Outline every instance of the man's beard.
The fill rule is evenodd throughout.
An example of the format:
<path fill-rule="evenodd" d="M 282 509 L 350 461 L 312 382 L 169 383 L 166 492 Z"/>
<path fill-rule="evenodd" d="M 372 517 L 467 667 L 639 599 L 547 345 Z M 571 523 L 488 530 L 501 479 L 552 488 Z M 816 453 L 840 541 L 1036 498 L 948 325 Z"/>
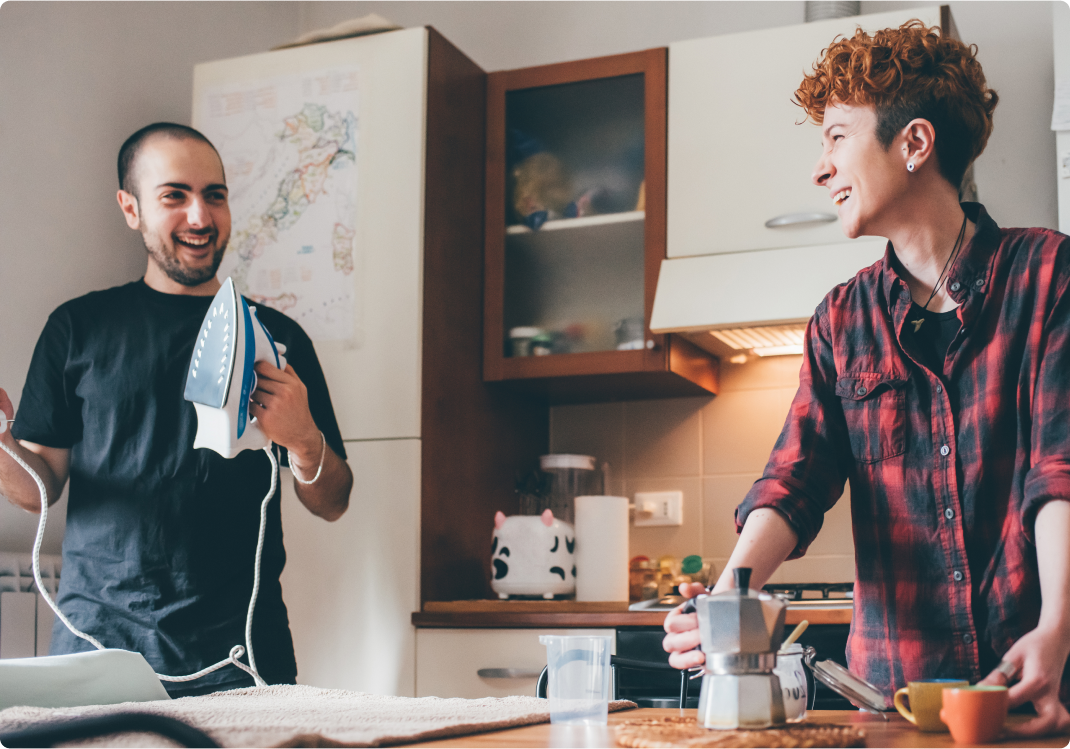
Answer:
<path fill-rule="evenodd" d="M 226 247 L 226 242 L 222 243 L 213 254 L 210 266 L 199 269 L 191 269 L 181 265 L 173 252 L 169 254 L 157 237 L 150 238 L 146 233 L 142 232 L 143 241 L 147 251 L 167 277 L 183 286 L 192 287 L 198 286 L 215 277 L 224 255 Z"/>

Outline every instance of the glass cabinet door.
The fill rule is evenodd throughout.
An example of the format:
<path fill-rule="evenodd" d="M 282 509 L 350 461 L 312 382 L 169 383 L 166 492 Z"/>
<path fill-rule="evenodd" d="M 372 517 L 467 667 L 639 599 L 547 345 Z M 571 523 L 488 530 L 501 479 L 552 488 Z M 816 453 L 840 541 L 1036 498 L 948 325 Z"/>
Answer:
<path fill-rule="evenodd" d="M 503 356 L 516 357 L 644 348 L 644 75 L 636 74 L 507 92 L 506 96 L 505 231 Z"/>
<path fill-rule="evenodd" d="M 717 359 L 684 340 L 650 333 L 648 324 L 666 241 L 666 178 L 667 50 L 663 48 L 612 56 L 488 74 L 486 127 L 484 313 L 484 381 L 508 381 L 512 386 L 546 396 L 552 404 L 716 393 Z"/>

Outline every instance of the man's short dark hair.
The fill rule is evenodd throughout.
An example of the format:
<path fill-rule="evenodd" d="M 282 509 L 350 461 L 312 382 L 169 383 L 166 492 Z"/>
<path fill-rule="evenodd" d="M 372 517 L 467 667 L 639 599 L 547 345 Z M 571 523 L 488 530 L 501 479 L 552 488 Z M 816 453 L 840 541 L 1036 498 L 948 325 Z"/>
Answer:
<path fill-rule="evenodd" d="M 133 134 L 124 142 L 119 152 L 117 165 L 119 184 L 120 189 L 129 192 L 137 196 L 137 187 L 132 178 L 138 156 L 145 143 L 152 137 L 157 135 L 177 139 L 188 139 L 200 141 L 210 146 L 218 154 L 213 144 L 199 131 L 191 127 L 175 123 L 165 122 L 157 122 L 144 127 Z"/>

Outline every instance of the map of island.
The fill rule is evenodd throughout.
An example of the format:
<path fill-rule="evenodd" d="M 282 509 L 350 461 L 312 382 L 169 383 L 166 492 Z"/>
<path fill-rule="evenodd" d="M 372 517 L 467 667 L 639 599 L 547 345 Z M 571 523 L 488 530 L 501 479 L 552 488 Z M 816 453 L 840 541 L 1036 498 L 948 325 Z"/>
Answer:
<path fill-rule="evenodd" d="M 356 219 L 358 106 L 357 69 L 339 69 L 259 81 L 250 81 L 205 91 L 200 128 L 221 152 L 230 191 L 232 234 L 219 276 L 231 276 L 239 290 L 252 301 L 278 309 L 298 321 L 314 341 L 341 340 L 359 346 L 358 258 Z"/>

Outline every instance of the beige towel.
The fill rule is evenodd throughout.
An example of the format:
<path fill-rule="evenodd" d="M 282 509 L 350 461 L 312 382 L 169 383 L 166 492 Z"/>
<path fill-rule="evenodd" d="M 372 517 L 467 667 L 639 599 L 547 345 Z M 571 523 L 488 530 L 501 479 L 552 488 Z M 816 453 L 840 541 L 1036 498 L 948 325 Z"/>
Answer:
<path fill-rule="evenodd" d="M 45 720 L 98 716 L 129 710 L 154 713 L 176 718 L 204 731 L 224 747 L 320 746 L 379 746 L 458 736 L 550 721 L 548 700 L 525 696 L 473 699 L 407 698 L 287 685 L 236 690 L 176 700 L 74 708 L 15 707 L 0 711 L 0 732 L 21 730 Z M 90 739 L 77 745 L 91 747 L 169 747 L 175 744 L 154 734 L 127 733 Z M 636 704 L 626 701 L 610 702 L 611 712 L 633 708 Z"/>

